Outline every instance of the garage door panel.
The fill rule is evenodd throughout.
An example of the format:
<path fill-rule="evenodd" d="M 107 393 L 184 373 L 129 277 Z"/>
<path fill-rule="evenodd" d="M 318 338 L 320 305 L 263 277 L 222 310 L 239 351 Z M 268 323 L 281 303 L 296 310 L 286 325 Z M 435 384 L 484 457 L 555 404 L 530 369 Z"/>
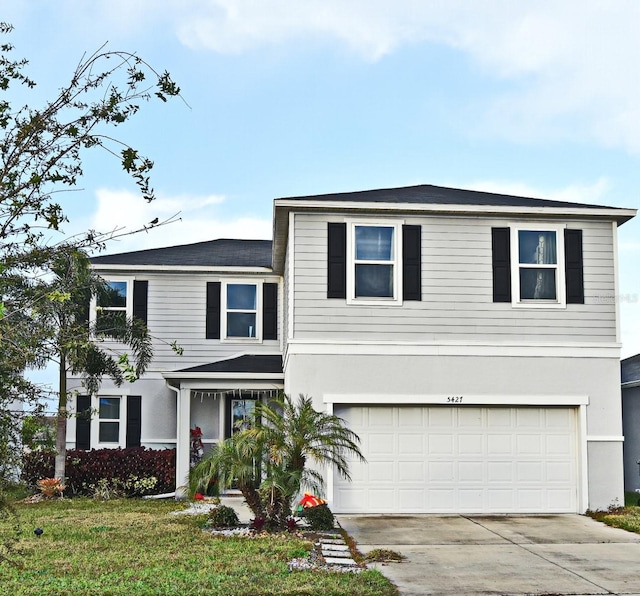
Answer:
<path fill-rule="evenodd" d="M 478 482 L 482 482 L 484 476 L 483 463 L 481 462 L 460 461 L 458 465 L 458 478 L 460 482 L 472 482 L 475 484 Z"/>
<path fill-rule="evenodd" d="M 397 480 L 396 474 L 394 472 L 396 467 L 394 462 L 388 461 L 378 462 L 380 461 L 374 461 L 369 463 L 368 468 L 368 480 L 375 483 L 386 482 L 393 482 Z"/>
<path fill-rule="evenodd" d="M 400 461 L 397 466 L 398 470 L 398 482 L 417 482 L 421 483 L 425 481 L 424 472 L 424 464 L 420 461 Z"/>
<path fill-rule="evenodd" d="M 384 433 L 372 433 L 369 438 L 369 450 L 372 455 L 383 454 L 393 454 L 395 451 L 395 440 L 398 434 Z"/>
<path fill-rule="evenodd" d="M 480 408 L 465 408 L 457 410 L 458 414 L 457 419 L 458 424 L 456 426 L 461 429 L 466 428 L 475 428 L 483 426 L 483 410 Z"/>
<path fill-rule="evenodd" d="M 554 435 L 546 437 L 546 451 L 547 455 L 565 456 L 571 453 L 572 449 L 572 441 L 565 435 Z"/>
<path fill-rule="evenodd" d="M 516 480 L 521 483 L 526 482 L 542 482 L 545 478 L 543 462 L 538 461 L 521 461 L 515 463 L 517 471 L 516 476 Z"/>
<path fill-rule="evenodd" d="M 487 477 L 490 482 L 512 482 L 515 480 L 514 467 L 513 463 L 509 461 L 510 462 L 487 462 Z"/>
<path fill-rule="evenodd" d="M 403 434 L 399 434 L 398 449 L 400 455 L 417 454 L 423 454 L 424 450 L 424 440 L 425 438 L 424 431 L 420 434 L 405 434 L 406 431 L 403 430 Z"/>
<path fill-rule="evenodd" d="M 423 408 L 415 407 L 406 407 L 399 410 L 398 419 L 398 424 L 405 429 L 409 429 L 414 427 L 421 428 L 426 425 L 426 413 Z"/>
<path fill-rule="evenodd" d="M 522 512 L 577 512 L 576 408 L 450 407 L 438 406 L 412 407 L 377 407 L 335 406 L 336 414 L 353 422 L 349 427 L 362 438 L 362 450 L 369 463 L 351 462 L 350 467 L 353 484 L 335 477 L 332 508 L 337 512 L 402 513 L 436 512 L 495 513 Z"/>
<path fill-rule="evenodd" d="M 516 455 L 529 456 L 533 455 L 541 457 L 544 453 L 542 441 L 541 437 L 537 434 L 521 434 L 516 437 Z"/>
<path fill-rule="evenodd" d="M 444 462 L 428 462 L 427 467 L 427 471 L 428 477 L 431 482 L 438 481 L 453 481 L 455 478 L 455 473 L 454 469 L 455 465 L 453 461 L 446 461 Z"/>
<path fill-rule="evenodd" d="M 395 422 L 396 418 L 397 408 L 392 408 L 381 407 L 377 408 L 370 408 L 367 422 L 370 428 L 380 427 L 387 428 L 391 422 Z"/>
<path fill-rule="evenodd" d="M 428 453 L 431 455 L 439 455 L 454 456 L 454 437 L 450 434 L 437 434 L 429 432 L 427 437 L 428 441 Z"/>
<path fill-rule="evenodd" d="M 487 446 L 488 454 L 495 455 L 511 455 L 513 452 L 513 437 L 509 434 L 489 434 L 487 437 Z"/>
<path fill-rule="evenodd" d="M 458 454 L 463 455 L 473 454 L 481 456 L 485 450 L 484 443 L 485 436 L 481 434 L 461 434 L 457 437 L 458 447 Z"/>

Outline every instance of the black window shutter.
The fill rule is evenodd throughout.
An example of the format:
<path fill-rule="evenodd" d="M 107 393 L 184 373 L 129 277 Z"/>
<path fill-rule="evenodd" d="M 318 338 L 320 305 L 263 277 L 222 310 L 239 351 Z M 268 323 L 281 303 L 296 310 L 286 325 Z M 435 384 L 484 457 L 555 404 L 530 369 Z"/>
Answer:
<path fill-rule="evenodd" d="M 402 265 L 403 269 L 403 300 L 421 300 L 421 225 L 402 225 L 402 231 L 403 261 Z"/>
<path fill-rule="evenodd" d="M 141 396 L 127 396 L 127 403 L 126 440 L 126 447 L 139 447 L 141 443 Z"/>
<path fill-rule="evenodd" d="M 277 335 L 278 320 L 277 313 L 277 307 L 278 283 L 263 283 L 263 340 L 277 340 Z"/>
<path fill-rule="evenodd" d="M 206 289 L 206 339 L 220 339 L 221 282 L 208 282 Z"/>
<path fill-rule="evenodd" d="M 133 290 L 133 316 L 147 324 L 148 285 L 148 281 L 144 280 L 135 280 Z"/>
<path fill-rule="evenodd" d="M 346 271 L 347 267 L 346 262 L 346 223 L 328 223 L 328 242 L 327 265 L 327 298 L 346 298 Z"/>
<path fill-rule="evenodd" d="M 492 260 L 493 282 L 493 302 L 511 302 L 511 277 L 510 248 L 510 228 L 492 228 Z"/>
<path fill-rule="evenodd" d="M 82 395 L 78 395 L 76 401 L 76 449 L 87 450 L 91 449 L 90 442 L 91 410 L 91 403 L 90 396 Z"/>
<path fill-rule="evenodd" d="M 565 262 L 566 284 L 566 300 L 567 304 L 584 304 L 583 262 L 583 253 L 582 230 L 576 229 L 565 229 L 564 242 L 565 240 Z"/>

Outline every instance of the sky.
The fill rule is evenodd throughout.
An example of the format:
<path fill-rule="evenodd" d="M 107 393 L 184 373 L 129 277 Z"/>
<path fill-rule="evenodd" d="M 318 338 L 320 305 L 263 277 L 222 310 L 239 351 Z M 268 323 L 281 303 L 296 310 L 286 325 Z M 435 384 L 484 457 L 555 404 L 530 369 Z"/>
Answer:
<path fill-rule="evenodd" d="M 108 42 L 108 49 L 133 51 L 160 71 L 168 70 L 181 88 L 183 100 L 147 103 L 117 134 L 155 161 L 152 182 L 158 200 L 146 205 L 116 161 L 104 155 L 87 157 L 81 188 L 64 202 L 71 221 L 64 227 L 67 235 L 89 228 L 105 231 L 125 226 L 130 229 L 177 214 L 181 221 L 110 244 L 111 253 L 222 238 L 271 238 L 273 198 L 427 184 L 632 208 L 640 208 L 640 0 L 538 0 L 534 2 L 494 0 L 151 0 L 0 0 L 0 17 L 16 27 L 9 38 L 15 47 L 14 56 L 28 58 L 27 73 L 39 83 L 28 101 L 40 105 L 68 80 L 79 60 Z M 619 228 L 619 289 L 623 358 L 640 352 L 640 216 Z"/>

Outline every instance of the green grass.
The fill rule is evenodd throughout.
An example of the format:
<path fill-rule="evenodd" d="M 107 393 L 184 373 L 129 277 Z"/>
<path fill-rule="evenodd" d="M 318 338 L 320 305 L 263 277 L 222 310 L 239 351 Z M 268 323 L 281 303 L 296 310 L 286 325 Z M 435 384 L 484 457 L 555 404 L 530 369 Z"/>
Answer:
<path fill-rule="evenodd" d="M 188 516 L 170 516 L 169 512 L 179 507 L 175 502 L 124 500 L 101 502 L 85 499 L 65 499 L 33 504 L 16 504 L 22 527 L 18 547 L 22 552 L 19 568 L 0 563 L 0 584 L 3 593 L 15 595 L 109 595 L 118 596 L 205 594 L 209 596 L 224 595 L 369 595 L 381 596 L 398 594 L 396 590 L 378 571 L 368 570 L 358 574 L 317 571 L 289 571 L 287 561 L 309 551 L 311 543 L 287 534 L 256 538 L 218 538 L 199 529 L 203 520 Z M 38 526 L 45 532 L 39 539 L 32 532 Z"/>
<path fill-rule="evenodd" d="M 616 507 L 612 506 L 608 510 L 592 511 L 586 512 L 593 518 L 610 526 L 626 530 L 631 532 L 640 533 L 640 506 L 637 505 L 639 495 L 636 493 L 625 493 L 625 499 L 626 505 L 623 507 Z"/>

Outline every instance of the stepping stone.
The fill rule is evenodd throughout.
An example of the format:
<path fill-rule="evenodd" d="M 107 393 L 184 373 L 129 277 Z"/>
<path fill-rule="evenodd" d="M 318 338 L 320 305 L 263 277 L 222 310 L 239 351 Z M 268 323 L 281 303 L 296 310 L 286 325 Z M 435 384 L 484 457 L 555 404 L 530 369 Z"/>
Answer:
<path fill-rule="evenodd" d="M 347 551 L 325 551 L 323 548 L 322 553 L 323 557 L 338 558 L 343 559 L 347 558 L 351 558 L 351 553 Z"/>
<path fill-rule="evenodd" d="M 321 543 L 321 547 L 323 551 L 327 550 L 328 551 L 334 551 L 338 552 L 340 551 L 349 552 L 349 547 L 345 544 L 340 545 L 338 544 L 329 544 Z"/>
<path fill-rule="evenodd" d="M 357 566 L 357 563 L 353 559 L 343 558 L 325 557 L 325 563 L 329 565 L 353 566 Z"/>
<path fill-rule="evenodd" d="M 333 533 L 328 533 L 330 534 L 320 534 L 320 539 L 337 539 L 341 540 L 343 539 L 341 535 Z"/>
<path fill-rule="evenodd" d="M 345 543 L 343 539 L 324 538 L 320 538 L 320 543 L 325 544 L 343 544 Z"/>

